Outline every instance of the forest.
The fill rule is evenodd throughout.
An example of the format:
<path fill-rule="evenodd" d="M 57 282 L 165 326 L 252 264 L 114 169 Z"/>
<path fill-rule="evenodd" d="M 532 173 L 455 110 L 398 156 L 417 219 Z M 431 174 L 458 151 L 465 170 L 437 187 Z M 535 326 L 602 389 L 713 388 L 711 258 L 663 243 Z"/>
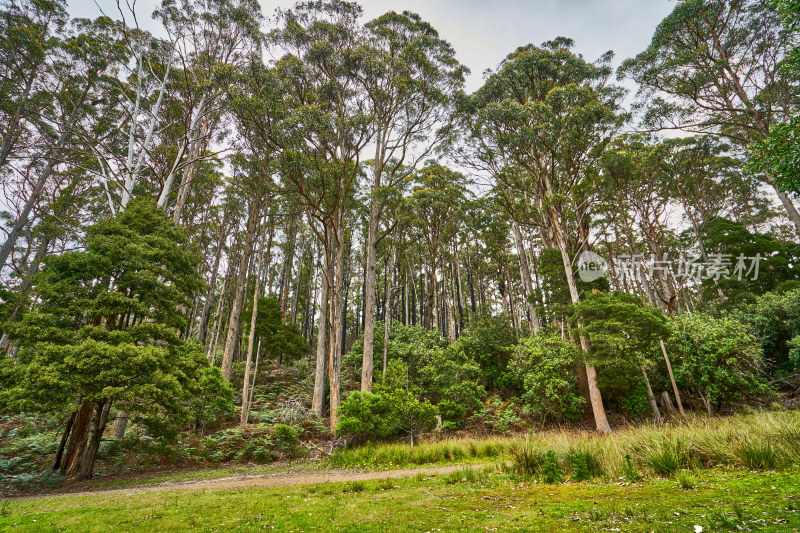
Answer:
<path fill-rule="evenodd" d="M 72 17 L 64 0 L 2 0 L 0 15 L 0 490 L 29 490 L 120 473 L 314 458 L 355 465 L 375 460 L 375 449 L 423 450 L 461 439 L 503 439 L 556 430 L 613 441 L 630 428 L 646 428 L 653 440 L 685 424 L 734 424 L 735 417 L 789 412 L 800 404 L 800 118 L 800 3 L 796 0 L 678 0 L 638 55 L 618 61 L 610 50 L 583 57 L 568 36 L 510 49 L 473 92 L 464 88 L 468 72 L 445 37 L 419 15 L 399 9 L 367 21 L 360 5 L 342 0 L 303 1 L 268 14 L 256 0 L 163 0 L 151 16 L 124 2 L 93 20 Z M 767 459 L 743 459 L 745 466 L 770 468 L 799 461 L 799 440 L 767 438 Z M 594 469 L 557 451 L 534 457 L 532 471 L 556 480 L 562 467 L 575 478 Z M 671 475 L 690 463 L 661 471 L 645 456 L 622 450 L 612 468 L 634 477 L 633 469 Z M 507 453 L 524 464 L 526 449 L 501 441 L 484 456 Z M 800 435 L 800 418 L 790 413 L 776 430 Z M 751 457 L 742 443 L 728 462 Z M 725 466 L 727 459 L 710 455 L 697 461 Z"/>

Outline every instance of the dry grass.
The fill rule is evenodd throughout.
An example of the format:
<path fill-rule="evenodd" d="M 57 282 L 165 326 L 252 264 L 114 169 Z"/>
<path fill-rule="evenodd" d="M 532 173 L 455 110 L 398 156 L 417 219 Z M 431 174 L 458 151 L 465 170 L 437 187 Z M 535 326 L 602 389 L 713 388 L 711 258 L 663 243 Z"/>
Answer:
<path fill-rule="evenodd" d="M 653 424 L 624 428 L 606 436 L 594 433 L 560 430 L 532 433 L 524 437 L 476 439 L 452 439 L 423 443 L 413 447 L 403 444 L 382 444 L 340 450 L 331 457 L 331 464 L 338 466 L 402 466 L 428 464 L 483 462 L 487 461 L 508 462 L 508 467 L 524 477 L 540 475 L 545 453 L 551 449 L 568 475 L 576 481 L 594 478 L 614 478 L 635 476 L 638 472 L 667 478 L 685 470 L 719 467 L 731 467 L 759 470 L 783 469 L 800 463 L 800 411 L 783 412 L 763 412 L 722 417 L 691 416 L 662 425 Z"/>

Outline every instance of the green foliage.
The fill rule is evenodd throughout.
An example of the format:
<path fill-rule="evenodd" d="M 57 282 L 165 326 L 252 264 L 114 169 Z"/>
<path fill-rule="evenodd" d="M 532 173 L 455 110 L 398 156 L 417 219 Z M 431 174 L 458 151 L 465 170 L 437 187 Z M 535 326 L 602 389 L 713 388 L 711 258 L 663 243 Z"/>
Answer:
<path fill-rule="evenodd" d="M 377 393 L 362 392 L 358 391 L 351 393 L 339 407 L 338 416 L 337 433 L 344 436 L 354 443 L 385 438 L 407 433 L 412 441 L 417 433 L 433 428 L 436 422 L 436 407 L 425 401 L 419 401 L 414 394 L 400 388 L 392 390 L 384 389 Z"/>
<path fill-rule="evenodd" d="M 517 340 L 517 335 L 507 315 L 478 315 L 471 317 L 469 325 L 458 341 L 464 355 L 463 360 L 476 362 L 480 369 L 481 377 L 488 388 L 494 390 L 501 388 L 507 378 L 506 374 L 509 361 Z"/>
<path fill-rule="evenodd" d="M 434 404 L 440 406 L 439 411 L 444 420 L 456 422 L 462 421 L 467 412 L 479 408 L 486 394 L 484 387 L 476 382 L 481 370 L 473 359 L 469 357 L 462 343 L 458 341 L 455 345 L 442 349 L 433 350 L 428 364 L 421 369 L 420 375 L 422 395 Z"/>
<path fill-rule="evenodd" d="M 236 462 L 244 462 L 269 463 L 277 458 L 276 445 L 273 434 L 268 428 L 260 426 L 248 426 L 231 428 L 216 432 L 203 438 L 201 442 L 201 448 L 198 452 L 199 456 L 213 463 Z"/>
<path fill-rule="evenodd" d="M 690 466 L 690 456 L 688 452 L 687 447 L 683 440 L 677 438 L 661 437 L 653 442 L 644 444 L 644 450 L 641 452 L 643 456 L 645 464 L 653 470 L 655 474 L 664 477 L 670 477 L 682 468 Z"/>
<path fill-rule="evenodd" d="M 666 316 L 657 308 L 644 304 L 638 296 L 619 292 L 612 294 L 596 291 L 584 295 L 580 302 L 569 307 L 573 326 L 583 325 L 577 328 L 577 333 L 588 335 L 592 348 L 591 361 L 598 366 L 603 365 L 636 368 L 643 364 L 646 352 L 661 338 L 669 337 L 670 330 Z"/>
<path fill-rule="evenodd" d="M 768 234 L 751 232 L 744 224 L 712 216 L 701 228 L 702 238 L 708 248 L 716 253 L 727 254 L 731 261 L 731 274 L 728 279 L 722 278 L 716 281 L 710 280 L 704 281 L 704 300 L 712 300 L 717 297 L 717 288 L 721 288 L 728 299 L 722 307 L 727 309 L 734 305 L 744 303 L 753 303 L 757 296 L 773 290 L 782 291 L 797 288 L 800 284 L 800 244 Z M 733 271 L 739 257 L 751 258 L 760 255 L 757 280 L 754 271 L 746 275 L 752 261 L 745 259 L 745 269 L 740 279 Z"/>
<path fill-rule="evenodd" d="M 794 373 L 800 366 L 800 300 L 800 290 L 794 290 L 785 293 L 771 292 L 762 295 L 755 303 L 745 307 L 739 314 L 742 321 L 751 325 L 760 341 L 763 353 L 765 369 L 768 373 L 778 378 Z"/>
<path fill-rule="evenodd" d="M 774 469 L 778 466 L 779 458 L 774 446 L 768 439 L 763 441 L 754 441 L 747 439 L 739 445 L 736 451 L 737 456 L 744 466 L 750 470 L 770 470 Z"/>
<path fill-rule="evenodd" d="M 390 415 L 388 403 L 384 395 L 367 392 L 355 391 L 348 396 L 341 404 L 338 411 L 337 433 L 347 437 L 352 443 L 357 443 L 386 438 L 395 434 Z"/>
<path fill-rule="evenodd" d="M 604 472 L 603 468 L 598 459 L 596 452 L 588 448 L 580 447 L 572 447 L 567 451 L 565 462 L 570 471 L 570 476 L 573 481 L 582 481 L 604 476 Z"/>
<path fill-rule="evenodd" d="M 544 421 L 549 418 L 557 420 L 580 418 L 586 401 L 579 392 L 575 366 L 580 362 L 580 354 L 569 341 L 562 339 L 558 334 L 551 332 L 541 332 L 536 335 L 521 339 L 510 365 L 511 371 L 521 385 L 522 399 L 530 413 Z"/>
<path fill-rule="evenodd" d="M 263 349 L 267 355 L 282 362 L 290 362 L 309 352 L 308 343 L 302 335 L 299 325 L 290 321 L 284 322 L 280 304 L 276 296 L 259 297 L 258 310 L 255 331 Z M 252 302 L 249 311 L 245 310 L 242 316 L 252 316 Z M 249 321 L 247 326 L 249 330 Z"/>
<path fill-rule="evenodd" d="M 542 457 L 541 474 L 544 482 L 550 484 L 557 484 L 563 482 L 564 478 L 564 471 L 558 460 L 554 451 L 552 450 L 547 450 Z"/>
<path fill-rule="evenodd" d="M 85 401 L 108 399 L 121 409 L 127 409 L 161 426 L 168 420 L 184 421 L 188 414 L 185 403 L 195 393 L 208 363 L 198 346 L 182 341 L 175 332 L 186 326 L 186 308 L 190 307 L 192 295 L 204 285 L 197 272 L 200 256 L 187 243 L 185 231 L 171 222 L 165 213 L 149 200 L 134 200 L 116 217 L 102 221 L 87 229 L 85 250 L 48 258 L 37 282 L 38 307 L 12 328 L 20 348 L 12 401 L 16 409 L 63 411 L 71 408 L 79 398 Z"/>
<path fill-rule="evenodd" d="M 786 122 L 772 125 L 768 138 L 750 146 L 753 158 L 751 162 L 753 169 L 771 175 L 781 189 L 787 192 L 800 193 L 800 118 L 796 114 Z M 785 29 L 791 36 L 787 53 L 782 65 L 784 73 L 795 82 L 800 78 L 800 38 L 797 37 L 800 18 L 800 4 L 795 0 L 770 0 L 769 4 L 777 9 Z"/>
<path fill-rule="evenodd" d="M 700 313 L 692 315 L 678 315 L 674 320 L 674 334 L 668 344 L 668 350 L 672 357 L 675 375 L 680 387 L 703 395 L 709 403 L 717 408 L 729 405 L 745 396 L 764 392 L 769 389 L 760 376 L 763 366 L 761 351 L 757 341 L 745 325 L 731 318 L 716 318 Z"/>
<path fill-rule="evenodd" d="M 197 425 L 201 430 L 210 424 L 214 424 L 224 418 L 232 415 L 234 411 L 234 389 L 224 378 L 220 369 L 216 367 L 206 367 L 199 382 L 197 391 L 189 401 L 189 407 Z"/>
<path fill-rule="evenodd" d="M 624 478 L 629 482 L 637 482 L 642 480 L 642 476 L 638 472 L 634 466 L 630 454 L 625 454 L 624 459 Z"/>
<path fill-rule="evenodd" d="M 499 396 L 493 396 L 485 402 L 482 408 L 473 414 L 468 421 L 476 421 L 480 423 L 482 429 L 486 429 L 498 433 L 505 433 L 511 427 L 521 422 L 520 418 L 514 410 L 515 405 L 513 399 L 505 403 Z"/>

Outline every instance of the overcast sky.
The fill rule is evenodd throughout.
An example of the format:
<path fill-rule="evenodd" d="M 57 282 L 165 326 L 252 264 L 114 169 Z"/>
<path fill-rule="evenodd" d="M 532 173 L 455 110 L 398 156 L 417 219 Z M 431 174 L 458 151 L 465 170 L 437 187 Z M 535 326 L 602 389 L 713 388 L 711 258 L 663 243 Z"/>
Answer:
<path fill-rule="evenodd" d="M 468 91 L 473 91 L 481 85 L 483 72 L 487 69 L 494 69 L 503 58 L 519 46 L 531 43 L 538 45 L 559 35 L 575 39 L 576 51 L 589 60 L 597 59 L 604 52 L 612 50 L 616 53 L 615 65 L 643 50 L 648 44 L 657 25 L 674 7 L 676 0 L 367 0 L 359 3 L 364 7 L 366 21 L 391 10 L 398 11 L 409 10 L 419 14 L 439 31 L 440 35 L 452 44 L 459 60 L 471 70 L 467 85 Z M 141 26 L 160 35 L 159 27 L 149 18 L 158 0 L 137 0 L 136 9 Z M 93 0 L 69 0 L 71 15 L 81 17 L 95 17 L 100 13 Z M 276 7 L 287 8 L 294 4 L 293 0 L 270 1 L 261 0 L 263 13 L 270 18 Z M 95 0 L 112 17 L 116 12 L 115 2 L 111 0 Z"/>

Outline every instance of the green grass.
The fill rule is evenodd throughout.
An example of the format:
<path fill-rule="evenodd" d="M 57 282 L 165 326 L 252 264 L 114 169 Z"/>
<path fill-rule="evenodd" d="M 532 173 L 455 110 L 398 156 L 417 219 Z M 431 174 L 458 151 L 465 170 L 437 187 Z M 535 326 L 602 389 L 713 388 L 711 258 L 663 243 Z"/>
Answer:
<path fill-rule="evenodd" d="M 781 470 L 800 463 L 800 411 L 745 414 L 722 418 L 699 416 L 680 419 L 665 425 L 645 425 L 620 429 L 611 435 L 603 436 L 594 433 L 562 430 L 533 433 L 526 436 L 480 439 L 453 439 L 422 443 L 413 447 L 403 444 L 379 444 L 338 450 L 329 460 L 329 465 L 365 468 L 399 468 L 422 465 L 510 462 L 511 468 L 522 478 L 541 477 L 546 453 L 551 450 L 557 459 L 558 469 L 551 459 L 547 468 L 553 478 L 557 480 L 559 467 L 573 482 L 597 478 L 608 479 L 625 477 L 634 482 L 639 475 L 671 477 L 683 470 L 722 467 L 756 470 Z"/>
<path fill-rule="evenodd" d="M 705 471 L 695 475 L 695 487 L 690 494 L 670 480 L 651 479 L 638 484 L 589 482 L 549 485 L 530 481 L 521 483 L 517 477 L 474 468 L 462 470 L 459 481 L 450 483 L 450 476 L 443 476 L 271 488 L 250 488 L 214 491 L 154 492 L 125 495 L 64 496 L 46 499 L 0 502 L 0 531 L 54 531 L 73 532 L 140 531 L 152 532 L 197 530 L 208 531 L 341 531 L 345 532 L 404 531 L 473 531 L 497 528 L 501 531 L 599 531 L 604 530 L 674 532 L 693 531 L 696 524 L 708 531 L 747 530 L 782 532 L 800 529 L 800 472 Z"/>

